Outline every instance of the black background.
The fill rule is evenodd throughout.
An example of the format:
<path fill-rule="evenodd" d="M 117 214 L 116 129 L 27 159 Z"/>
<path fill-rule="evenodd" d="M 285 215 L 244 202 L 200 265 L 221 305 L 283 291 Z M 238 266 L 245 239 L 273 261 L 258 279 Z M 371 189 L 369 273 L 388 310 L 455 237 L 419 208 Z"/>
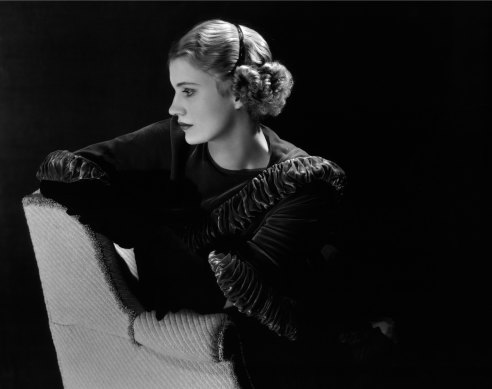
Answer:
<path fill-rule="evenodd" d="M 287 65 L 296 83 L 283 114 L 265 122 L 281 136 L 311 153 L 337 162 L 346 172 L 349 179 L 345 197 L 345 221 L 341 230 L 340 248 L 354 264 L 365 300 L 373 311 L 391 315 L 397 320 L 400 342 L 406 353 L 397 387 L 416 381 L 438 387 L 461 377 L 469 387 L 486 382 L 485 367 L 490 367 L 489 332 L 485 317 L 490 305 L 486 287 L 490 277 L 486 266 L 491 257 L 485 242 L 491 212 L 485 189 L 490 178 L 490 100 L 492 4 L 487 3 L 323 2 L 119 3 L 0 3 L 0 342 L 0 388 L 56 388 L 61 386 L 36 265 L 20 199 L 37 188 L 35 171 L 46 154 L 57 149 L 72 150 L 125 133 L 167 117 L 172 95 L 165 58 L 170 43 L 197 22 L 215 17 L 251 26 L 266 38 L 275 58 Z M 321 321 L 329 314 L 315 313 Z"/>

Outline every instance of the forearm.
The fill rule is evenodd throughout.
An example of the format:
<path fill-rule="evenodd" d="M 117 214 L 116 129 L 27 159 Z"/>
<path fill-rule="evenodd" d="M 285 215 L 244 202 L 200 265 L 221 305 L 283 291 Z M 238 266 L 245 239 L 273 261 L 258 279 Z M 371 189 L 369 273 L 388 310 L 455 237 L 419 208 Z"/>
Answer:
<path fill-rule="evenodd" d="M 71 215 L 77 215 L 81 223 L 89 225 L 95 231 L 103 234 L 124 247 L 133 247 L 144 224 L 138 212 L 132 212 L 132 204 L 128 202 L 120 186 L 114 183 L 108 174 L 96 163 L 66 150 L 58 150 L 49 154 L 41 164 L 35 176 L 40 180 L 40 190 L 43 196 L 50 198 L 67 207 L 67 213 Z"/>

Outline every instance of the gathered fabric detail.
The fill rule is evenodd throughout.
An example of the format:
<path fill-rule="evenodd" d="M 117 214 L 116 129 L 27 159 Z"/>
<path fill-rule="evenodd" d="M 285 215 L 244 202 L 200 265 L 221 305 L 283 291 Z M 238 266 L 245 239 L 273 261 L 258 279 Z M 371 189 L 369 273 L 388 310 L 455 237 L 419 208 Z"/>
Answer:
<path fill-rule="evenodd" d="M 250 181 L 237 193 L 211 211 L 204 220 L 188 228 L 183 237 L 188 247 L 193 250 L 212 248 L 212 243 L 218 238 L 235 236 L 247 230 L 256 218 L 262 216 L 282 199 L 294 193 L 307 184 L 317 181 L 325 182 L 331 186 L 337 195 L 341 196 L 345 182 L 345 173 L 338 165 L 333 162 L 317 156 L 306 156 L 293 158 L 276 164 L 266 169 Z"/>
<path fill-rule="evenodd" d="M 208 260 L 217 280 L 218 285 L 226 298 L 242 313 L 248 316 L 254 317 L 279 336 L 285 337 L 290 340 L 294 341 L 297 337 L 297 328 L 295 316 L 295 301 L 284 296 L 279 295 L 275 290 L 264 283 L 260 276 L 254 268 L 246 262 L 241 260 L 235 255 L 219 253 L 212 251 L 209 255 Z"/>
<path fill-rule="evenodd" d="M 267 260 L 264 250 L 271 236 L 264 232 L 254 240 L 255 248 L 251 257 L 248 250 L 242 254 L 237 251 L 238 247 L 253 236 L 254 229 L 266 219 L 269 211 L 282 201 L 312 183 L 324 183 L 335 195 L 332 200 L 340 197 L 344 187 L 345 175 L 342 169 L 334 163 L 321 157 L 308 156 L 292 158 L 275 164 L 264 170 L 244 185 L 241 190 L 203 216 L 197 216 L 198 222 L 183 226 L 176 232 L 182 240 L 183 245 L 192 252 L 209 253 L 208 262 L 215 276 L 216 281 L 223 294 L 241 313 L 255 318 L 262 324 L 278 335 L 296 341 L 298 334 L 298 301 L 281 293 L 273 284 L 268 276 L 260 269 Z M 112 202 L 113 193 L 105 189 L 111 189 L 113 183 L 108 174 L 96 163 L 82 156 L 66 150 L 58 150 L 49 154 L 41 164 L 36 175 L 38 180 L 68 183 L 81 182 L 90 182 L 90 190 L 93 182 L 102 199 L 98 203 L 101 209 L 112 211 L 108 201 Z M 106 221 L 118 220 L 110 211 L 111 217 L 104 218 L 100 223 L 100 232 L 108 235 L 108 231 L 112 231 L 111 239 L 122 243 L 123 247 L 133 247 L 134 243 L 140 239 L 141 228 L 131 229 L 130 232 L 136 236 L 128 236 L 113 224 L 106 225 Z M 81 198 L 73 199 L 74 212 L 80 215 L 85 215 L 85 192 L 76 188 Z M 85 219 L 98 218 L 100 214 L 90 212 Z M 138 214 L 132 226 L 141 226 Z M 252 256 L 258 256 L 255 264 Z M 98 182 L 103 184 L 103 190 L 99 187 Z"/>
<path fill-rule="evenodd" d="M 83 180 L 97 180 L 109 186 L 110 181 L 106 172 L 97 164 L 79 155 L 77 155 L 67 150 L 57 150 L 50 153 L 41 164 L 36 174 L 36 178 L 40 181 L 54 181 L 58 182 L 71 183 Z"/>

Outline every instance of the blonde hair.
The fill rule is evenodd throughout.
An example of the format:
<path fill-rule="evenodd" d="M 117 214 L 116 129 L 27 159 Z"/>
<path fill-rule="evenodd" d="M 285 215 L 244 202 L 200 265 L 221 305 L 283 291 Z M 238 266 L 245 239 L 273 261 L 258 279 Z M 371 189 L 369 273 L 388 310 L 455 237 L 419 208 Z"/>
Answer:
<path fill-rule="evenodd" d="M 293 84 L 292 76 L 285 66 L 276 61 L 272 61 L 272 55 L 267 43 L 261 35 L 254 30 L 245 26 L 240 26 L 243 33 L 244 59 L 242 63 L 234 69 L 239 56 L 239 37 L 238 30 L 234 24 L 218 19 L 214 19 L 197 24 L 170 47 L 168 58 L 168 64 L 173 60 L 184 56 L 197 68 L 208 73 L 217 79 L 217 87 L 220 93 L 225 94 L 229 85 L 227 81 L 232 81 L 232 91 L 243 103 L 252 117 L 256 119 L 266 116 L 277 116 L 282 110 L 291 91 Z"/>

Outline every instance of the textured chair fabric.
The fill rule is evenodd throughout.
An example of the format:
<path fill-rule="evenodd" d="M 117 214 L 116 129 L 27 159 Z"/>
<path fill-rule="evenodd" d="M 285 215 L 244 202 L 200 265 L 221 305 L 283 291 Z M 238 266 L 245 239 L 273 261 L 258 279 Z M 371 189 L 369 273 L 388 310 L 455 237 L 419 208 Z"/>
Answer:
<path fill-rule="evenodd" d="M 111 241 L 78 222 L 77 218 L 67 214 L 63 206 L 36 192 L 23 198 L 23 205 L 37 262 L 52 335 L 63 382 L 65 388 L 187 388 L 239 388 L 240 383 L 234 369 L 235 342 L 233 326 L 226 313 L 203 315 L 187 310 L 167 314 L 161 321 L 157 321 L 153 312 L 145 312 L 126 284 L 119 259 Z"/>

